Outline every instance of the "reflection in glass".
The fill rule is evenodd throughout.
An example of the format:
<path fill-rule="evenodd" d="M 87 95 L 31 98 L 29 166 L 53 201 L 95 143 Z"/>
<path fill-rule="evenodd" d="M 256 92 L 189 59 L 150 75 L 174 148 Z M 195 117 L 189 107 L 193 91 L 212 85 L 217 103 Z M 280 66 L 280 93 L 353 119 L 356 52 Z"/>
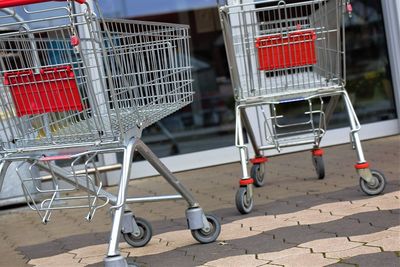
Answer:
<path fill-rule="evenodd" d="M 143 140 L 148 143 L 155 152 L 160 157 L 230 146 L 234 144 L 234 102 L 226 56 L 217 12 L 216 1 L 206 0 L 202 1 L 182 0 L 171 1 L 163 0 L 133 1 L 121 0 L 106 8 L 108 16 L 121 17 L 155 21 L 188 24 L 191 28 L 191 46 L 195 99 L 192 104 L 146 129 L 143 135 Z M 394 101 L 381 4 L 381 0 L 353 0 L 353 13 L 351 19 L 346 18 L 346 44 L 347 89 L 362 124 L 396 118 L 395 105 Z M 339 103 L 327 129 L 348 126 L 348 118 L 343 104 Z M 292 119 L 302 117 L 304 107 L 296 105 L 290 106 L 286 105 L 279 108 Z M 107 1 L 99 3 L 105 6 Z"/>

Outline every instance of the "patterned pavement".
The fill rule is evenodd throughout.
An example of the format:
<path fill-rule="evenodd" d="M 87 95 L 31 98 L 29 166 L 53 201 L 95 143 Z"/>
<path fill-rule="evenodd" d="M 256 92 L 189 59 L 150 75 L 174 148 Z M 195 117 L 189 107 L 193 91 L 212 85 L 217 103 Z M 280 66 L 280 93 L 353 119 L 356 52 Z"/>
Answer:
<path fill-rule="evenodd" d="M 324 157 L 326 169 L 326 179 L 317 180 L 310 158 L 310 152 L 300 152 L 270 158 L 267 164 L 266 183 L 264 187 L 255 189 L 255 206 L 252 214 L 240 215 L 234 205 L 234 198 L 240 174 L 240 164 L 236 163 L 178 173 L 177 178 L 190 189 L 206 212 L 210 212 L 221 218 L 222 228 L 221 235 L 215 243 L 199 245 L 187 230 L 184 215 L 186 205 L 184 201 L 138 204 L 133 206 L 134 213 L 152 222 L 154 235 L 149 244 L 142 248 L 132 248 L 123 241 L 120 245 L 122 254 L 142 266 L 309 266 L 400 266 L 400 135 L 363 142 L 365 154 L 371 165 L 385 174 L 388 183 L 384 194 L 372 197 L 365 196 L 358 187 L 359 180 L 353 168 L 356 158 L 349 145 L 343 145 L 326 148 Z M 93 221 L 89 223 L 84 220 L 85 212 L 80 210 L 56 211 L 47 225 L 42 225 L 36 213 L 23 207 L 0 211 L 0 266 L 103 266 L 102 261 L 106 252 L 111 221 L 111 217 L 107 207 L 98 211 Z M 128 193 L 133 196 L 173 193 L 172 189 L 158 177 L 131 182 Z M 116 192 L 115 186 L 109 191 Z"/>

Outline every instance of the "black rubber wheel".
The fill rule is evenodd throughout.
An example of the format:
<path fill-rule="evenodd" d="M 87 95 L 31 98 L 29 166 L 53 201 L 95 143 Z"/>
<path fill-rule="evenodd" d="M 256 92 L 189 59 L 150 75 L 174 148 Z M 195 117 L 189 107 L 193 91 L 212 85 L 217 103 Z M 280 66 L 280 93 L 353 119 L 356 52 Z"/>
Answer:
<path fill-rule="evenodd" d="M 324 179 L 325 175 L 325 170 L 323 158 L 322 156 L 314 156 L 313 154 L 312 159 L 312 161 L 317 175 L 318 179 Z"/>
<path fill-rule="evenodd" d="M 265 182 L 264 180 L 265 168 L 265 164 L 259 163 L 255 164 L 254 164 L 251 169 L 251 178 L 255 179 L 254 180 L 254 186 L 259 187 L 263 186 Z"/>
<path fill-rule="evenodd" d="M 218 218 L 213 215 L 209 214 L 208 215 L 206 214 L 207 221 L 209 222 L 210 226 L 210 227 L 209 231 L 205 231 L 204 229 L 191 230 L 191 233 L 194 238 L 194 239 L 203 244 L 214 242 L 218 237 L 221 231 L 221 225 L 218 219 Z"/>
<path fill-rule="evenodd" d="M 140 230 L 140 234 L 137 236 L 135 236 L 131 233 L 124 233 L 122 234 L 124 239 L 130 246 L 135 247 L 142 247 L 144 246 L 151 240 L 152 236 L 152 228 L 150 223 L 144 219 L 136 216 L 135 220 Z"/>
<path fill-rule="evenodd" d="M 247 191 L 247 186 L 244 186 L 239 188 L 236 194 L 235 200 L 238 211 L 242 214 L 247 214 L 251 212 L 253 207 L 253 198 L 247 199 L 248 189 Z"/>
<path fill-rule="evenodd" d="M 384 191 L 386 184 L 386 179 L 384 175 L 378 171 L 374 170 L 371 170 L 372 175 L 375 179 L 375 182 L 372 184 L 368 184 L 364 179 L 360 178 L 360 186 L 362 191 L 366 194 L 372 196 L 380 194 Z"/>

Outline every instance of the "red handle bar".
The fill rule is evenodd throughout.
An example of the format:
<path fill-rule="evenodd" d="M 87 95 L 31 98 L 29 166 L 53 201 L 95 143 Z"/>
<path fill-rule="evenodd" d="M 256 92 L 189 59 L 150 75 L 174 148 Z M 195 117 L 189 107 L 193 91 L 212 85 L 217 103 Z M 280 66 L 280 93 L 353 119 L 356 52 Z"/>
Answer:
<path fill-rule="evenodd" d="M 0 3 L 0 8 L 6 8 L 24 5 L 26 5 L 38 3 L 56 1 L 67 1 L 65 0 L 1 0 Z M 79 3 L 82 4 L 86 2 L 86 0 L 74 0 L 74 1 Z"/>

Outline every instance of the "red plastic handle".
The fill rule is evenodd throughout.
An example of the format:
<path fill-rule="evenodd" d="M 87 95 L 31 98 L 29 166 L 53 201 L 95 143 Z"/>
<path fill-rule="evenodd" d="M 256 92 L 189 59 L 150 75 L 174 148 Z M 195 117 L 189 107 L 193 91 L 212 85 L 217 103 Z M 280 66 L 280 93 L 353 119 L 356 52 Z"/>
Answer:
<path fill-rule="evenodd" d="M 65 0 L 1 0 L 0 3 L 0 8 L 6 8 L 24 5 L 26 5 L 38 3 L 56 1 L 67 1 Z M 79 3 L 82 4 L 86 2 L 86 0 L 74 0 L 74 1 Z"/>

